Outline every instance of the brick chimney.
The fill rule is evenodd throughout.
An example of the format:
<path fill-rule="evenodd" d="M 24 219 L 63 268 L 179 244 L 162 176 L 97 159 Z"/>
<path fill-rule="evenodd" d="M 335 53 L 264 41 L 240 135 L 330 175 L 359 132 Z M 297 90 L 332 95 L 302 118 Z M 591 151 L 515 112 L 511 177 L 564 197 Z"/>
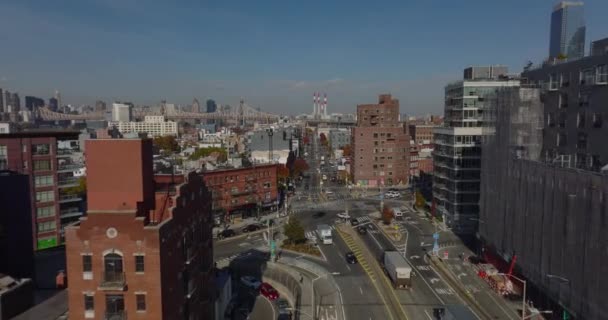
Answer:
<path fill-rule="evenodd" d="M 139 215 L 145 215 L 150 210 L 154 208 L 154 185 L 152 147 L 152 141 L 148 139 L 94 139 L 86 141 L 87 199 L 89 211 L 112 211 L 137 210 Z"/>

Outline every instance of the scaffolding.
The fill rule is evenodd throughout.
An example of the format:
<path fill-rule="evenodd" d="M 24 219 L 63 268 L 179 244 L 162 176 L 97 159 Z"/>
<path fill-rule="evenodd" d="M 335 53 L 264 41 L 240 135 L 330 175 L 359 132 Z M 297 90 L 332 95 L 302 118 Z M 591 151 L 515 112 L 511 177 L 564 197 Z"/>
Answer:
<path fill-rule="evenodd" d="M 593 172 L 567 168 L 567 159 L 561 159 L 561 165 L 553 161 L 547 162 L 543 155 L 543 105 L 540 98 L 542 93 L 541 89 L 522 87 L 499 89 L 490 112 L 494 117 L 495 128 L 487 128 L 491 134 L 485 137 L 482 148 L 480 215 L 479 236 L 505 258 L 517 254 L 517 267 L 520 273 L 570 313 L 581 319 L 604 319 L 608 313 L 608 289 L 608 277 L 604 276 L 608 262 L 608 235 L 605 231 L 608 226 L 608 207 L 606 201 L 608 194 L 608 176 Z M 568 281 L 557 281 L 549 275 L 554 275 Z"/>

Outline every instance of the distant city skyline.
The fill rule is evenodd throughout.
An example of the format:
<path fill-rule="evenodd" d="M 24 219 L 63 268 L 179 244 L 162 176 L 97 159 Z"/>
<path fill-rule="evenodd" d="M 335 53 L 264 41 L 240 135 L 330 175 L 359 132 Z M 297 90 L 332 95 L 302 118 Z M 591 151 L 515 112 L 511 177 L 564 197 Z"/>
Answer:
<path fill-rule="evenodd" d="M 212 98 L 219 104 L 238 105 L 241 96 L 251 106 L 270 112 L 288 114 L 311 113 L 313 92 L 328 92 L 328 112 L 354 112 L 357 104 L 372 101 L 381 93 L 389 93 L 400 100 L 401 112 L 414 115 L 437 114 L 443 111 L 443 87 L 449 82 L 459 79 L 463 68 L 471 65 L 502 64 L 519 73 L 528 60 L 539 62 L 546 58 L 549 45 L 551 14 L 556 1 L 531 1 L 518 0 L 506 2 L 471 1 L 456 4 L 437 1 L 409 3 L 389 1 L 370 10 L 367 3 L 347 2 L 325 2 L 287 3 L 282 2 L 201 4 L 195 1 L 183 1 L 178 4 L 147 0 L 144 11 L 136 1 L 105 0 L 36 2 L 11 0 L 1 3 L 0 36 L 15 49 L 1 51 L 0 88 L 49 100 L 57 88 L 62 94 L 62 104 L 94 106 L 96 101 L 132 101 L 136 104 L 155 105 L 163 101 L 189 106 L 195 97 L 201 102 Z M 608 36 L 608 21 L 602 16 L 608 9 L 608 2 L 600 0 L 584 1 L 588 42 Z M 462 19 L 473 15 L 476 19 Z"/>

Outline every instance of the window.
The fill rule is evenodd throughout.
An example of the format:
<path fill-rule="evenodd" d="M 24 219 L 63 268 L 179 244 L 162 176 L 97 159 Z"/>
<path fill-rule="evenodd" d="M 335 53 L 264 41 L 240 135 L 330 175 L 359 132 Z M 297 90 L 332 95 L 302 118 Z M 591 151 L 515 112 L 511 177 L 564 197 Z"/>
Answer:
<path fill-rule="evenodd" d="M 146 309 L 146 303 L 145 294 L 136 294 L 136 303 L 137 311 L 145 311 Z"/>
<path fill-rule="evenodd" d="M 566 146 L 567 142 L 566 135 L 563 133 L 558 133 L 557 136 L 557 146 Z"/>
<path fill-rule="evenodd" d="M 84 310 L 87 311 L 93 311 L 94 309 L 94 296 L 90 294 L 85 294 L 84 297 Z"/>
<path fill-rule="evenodd" d="M 582 133 L 578 133 L 577 148 L 580 149 L 586 149 L 587 147 L 587 135 L 588 134 L 580 132 Z"/>
<path fill-rule="evenodd" d="M 266 188 L 266 189 L 271 187 L 271 183 L 269 182 L 264 182 L 263 187 Z"/>
<path fill-rule="evenodd" d="M 43 218 L 53 216 L 55 216 L 55 208 L 54 206 L 50 206 L 48 207 L 43 207 L 37 208 L 37 218 Z"/>
<path fill-rule="evenodd" d="M 587 69 L 580 72 L 580 84 L 585 85 L 592 85 L 595 77 L 594 70 L 592 69 Z"/>
<path fill-rule="evenodd" d="M 568 106 L 568 94 L 566 93 L 560 93 L 559 96 L 559 103 L 558 108 L 567 108 Z"/>
<path fill-rule="evenodd" d="M 561 128 L 565 128 L 566 124 L 566 119 L 567 117 L 565 113 L 563 112 L 559 114 L 558 125 Z"/>
<path fill-rule="evenodd" d="M 32 145 L 32 154 L 35 155 L 48 155 L 50 152 L 50 148 L 49 144 L 36 144 Z"/>
<path fill-rule="evenodd" d="M 608 83 L 608 65 L 600 65 L 596 67 L 596 84 L 604 84 Z"/>
<path fill-rule="evenodd" d="M 0 170 L 4 170 L 8 168 L 8 167 L 7 146 L 4 146 L 0 145 Z"/>
<path fill-rule="evenodd" d="M 135 271 L 138 272 L 144 272 L 144 268 L 145 256 L 141 255 L 135 255 Z"/>
<path fill-rule="evenodd" d="M 51 175 L 45 175 L 41 176 L 35 176 L 35 186 L 38 187 L 50 186 L 53 185 L 53 176 Z"/>
<path fill-rule="evenodd" d="M 569 85 L 570 78 L 570 74 L 566 73 L 567 74 L 560 74 L 560 86 L 563 87 L 568 87 Z"/>
<path fill-rule="evenodd" d="M 88 255 L 82 255 L 82 258 L 83 272 L 92 272 L 92 256 L 87 254 Z"/>
<path fill-rule="evenodd" d="M 585 126 L 585 113 L 583 112 L 581 112 L 577 114 L 577 128 L 584 128 Z"/>
<path fill-rule="evenodd" d="M 38 234 L 39 233 L 41 233 L 55 231 L 56 229 L 56 222 L 54 221 L 50 221 L 46 222 L 41 222 L 37 223 Z"/>
<path fill-rule="evenodd" d="M 595 128 L 601 128 L 602 126 L 602 114 L 598 113 L 594 113 L 592 120 L 594 129 Z"/>
<path fill-rule="evenodd" d="M 51 164 L 50 160 L 34 160 L 33 163 L 33 167 L 34 171 L 46 171 L 51 170 Z"/>
<path fill-rule="evenodd" d="M 40 192 L 36 192 L 36 202 L 50 202 L 54 201 L 54 191 L 44 191 Z"/>
<path fill-rule="evenodd" d="M 555 74 L 550 74 L 549 77 L 549 90 L 557 90 L 558 86 L 558 82 L 557 75 Z"/>
<path fill-rule="evenodd" d="M 580 107 L 589 106 L 589 94 L 587 93 L 580 93 L 579 91 L 579 105 Z"/>

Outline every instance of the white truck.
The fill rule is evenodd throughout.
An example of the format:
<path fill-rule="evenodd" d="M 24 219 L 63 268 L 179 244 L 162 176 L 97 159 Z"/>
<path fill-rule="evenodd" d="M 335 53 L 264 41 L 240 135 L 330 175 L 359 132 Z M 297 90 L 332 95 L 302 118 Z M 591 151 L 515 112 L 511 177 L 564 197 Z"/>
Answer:
<path fill-rule="evenodd" d="M 383 259 L 383 266 L 386 273 L 392 282 L 395 289 L 407 289 L 411 288 L 411 284 L 412 268 L 400 253 L 396 251 L 385 251 Z"/>
<path fill-rule="evenodd" d="M 325 224 L 321 224 L 317 226 L 317 233 L 319 240 L 322 244 L 331 244 L 333 243 L 332 234 L 332 230 L 329 225 Z"/>

